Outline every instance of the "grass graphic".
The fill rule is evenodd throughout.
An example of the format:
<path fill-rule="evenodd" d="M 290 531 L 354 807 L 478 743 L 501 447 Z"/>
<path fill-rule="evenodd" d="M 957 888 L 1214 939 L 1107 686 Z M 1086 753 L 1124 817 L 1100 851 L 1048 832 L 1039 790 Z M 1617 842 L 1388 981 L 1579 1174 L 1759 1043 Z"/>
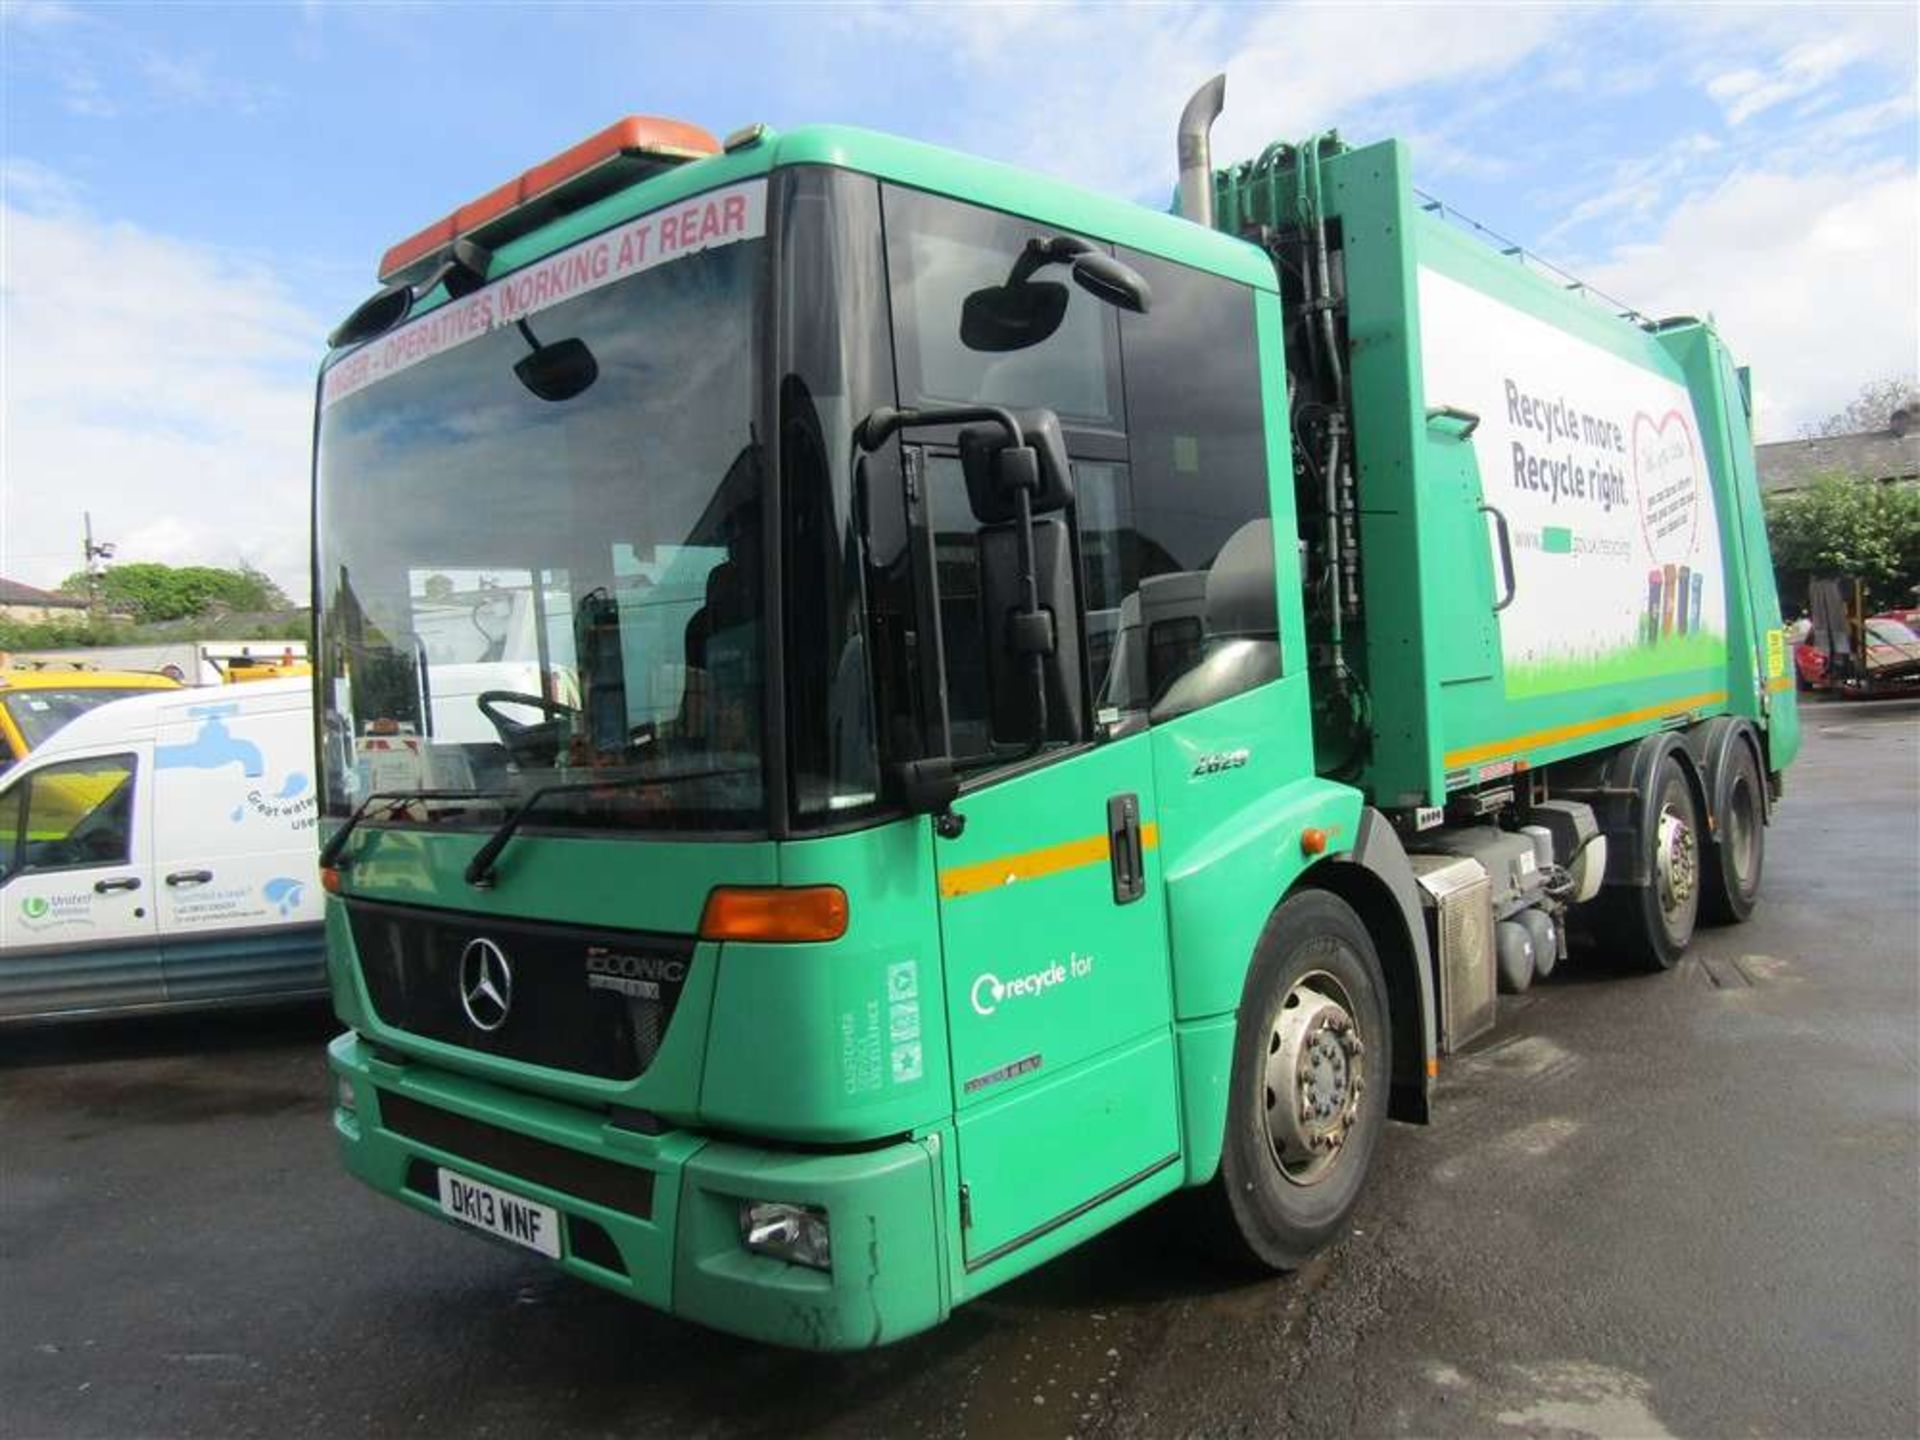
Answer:
<path fill-rule="evenodd" d="M 1505 692 L 1511 698 L 1522 698 L 1638 681 L 1686 671 L 1724 667 L 1727 658 L 1724 637 L 1709 631 L 1685 635 L 1667 635 L 1654 644 L 1635 643 L 1608 650 L 1507 665 L 1505 672 Z"/>

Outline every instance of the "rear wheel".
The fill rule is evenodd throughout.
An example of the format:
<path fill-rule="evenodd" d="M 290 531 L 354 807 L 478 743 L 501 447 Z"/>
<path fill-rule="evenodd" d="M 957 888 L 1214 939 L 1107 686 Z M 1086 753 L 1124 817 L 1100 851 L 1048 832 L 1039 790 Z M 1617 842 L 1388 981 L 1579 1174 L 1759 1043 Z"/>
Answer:
<path fill-rule="evenodd" d="M 1381 963 L 1366 928 L 1346 902 L 1330 894 L 1310 890 L 1285 903 L 1264 932 L 1249 977 L 1237 1034 L 1220 1173 L 1214 1188 L 1216 1231 L 1229 1253 L 1272 1269 L 1296 1269 L 1337 1234 L 1359 1197 L 1385 1119 L 1392 1048 Z"/>
<path fill-rule="evenodd" d="M 1724 790 L 1725 800 L 1717 821 L 1715 838 L 1704 864 L 1702 901 L 1707 917 L 1720 922 L 1739 922 L 1749 918 L 1757 902 L 1765 854 L 1765 814 L 1760 767 L 1750 746 L 1737 740 L 1727 762 L 1730 768 Z"/>
<path fill-rule="evenodd" d="M 1639 842 L 1647 848 L 1648 884 L 1614 889 L 1604 900 L 1603 936 L 1631 966 L 1649 971 L 1668 970 L 1679 960 L 1691 939 L 1699 912 L 1703 853 L 1699 810 L 1689 780 L 1678 758 L 1669 753 L 1654 770 L 1645 807 L 1646 827 Z"/>

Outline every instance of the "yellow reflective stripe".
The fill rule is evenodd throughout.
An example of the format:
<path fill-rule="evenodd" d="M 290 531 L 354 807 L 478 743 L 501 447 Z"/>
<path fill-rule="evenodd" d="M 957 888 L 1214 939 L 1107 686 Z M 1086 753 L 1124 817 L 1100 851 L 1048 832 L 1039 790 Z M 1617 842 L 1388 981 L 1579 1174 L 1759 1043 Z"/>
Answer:
<path fill-rule="evenodd" d="M 1792 676 L 1773 678 L 1768 684 L 1767 689 L 1774 694 L 1794 689 L 1795 681 Z"/>
<path fill-rule="evenodd" d="M 1109 839 L 1104 833 L 941 871 L 938 884 L 942 899 L 953 899 L 1106 861 L 1110 857 Z M 1158 841 L 1157 822 L 1148 821 L 1142 827 L 1142 849 L 1156 849 Z"/>
<path fill-rule="evenodd" d="M 1705 708 L 1726 702 L 1726 691 L 1716 691 L 1664 702 L 1650 706 L 1447 752 L 1444 763 L 1448 769 L 1574 740 L 1615 728 Z"/>

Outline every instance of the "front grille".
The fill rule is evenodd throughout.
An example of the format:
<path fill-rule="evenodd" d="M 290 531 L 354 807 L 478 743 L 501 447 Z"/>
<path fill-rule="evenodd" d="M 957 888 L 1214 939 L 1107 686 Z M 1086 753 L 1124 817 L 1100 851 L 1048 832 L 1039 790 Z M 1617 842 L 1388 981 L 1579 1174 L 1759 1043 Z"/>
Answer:
<path fill-rule="evenodd" d="M 607 1079 L 628 1080 L 643 1074 L 656 1055 L 684 987 L 695 943 L 688 937 L 503 920 L 471 914 L 353 900 L 346 905 L 360 967 L 376 1014 L 385 1024 L 432 1039 L 505 1058 Z M 475 941 L 490 941 L 511 972 L 510 994 L 496 1029 L 482 1029 L 463 1003 L 463 958 Z M 489 1022 L 501 1013 L 497 1008 L 482 1013 Z"/>
<path fill-rule="evenodd" d="M 654 1178 L 651 1171 L 606 1160 L 468 1118 L 385 1090 L 378 1092 L 380 1125 L 392 1134 L 570 1196 L 642 1219 L 651 1218 Z M 409 1171 L 408 1188 L 437 1199 L 437 1180 L 416 1161 Z"/>

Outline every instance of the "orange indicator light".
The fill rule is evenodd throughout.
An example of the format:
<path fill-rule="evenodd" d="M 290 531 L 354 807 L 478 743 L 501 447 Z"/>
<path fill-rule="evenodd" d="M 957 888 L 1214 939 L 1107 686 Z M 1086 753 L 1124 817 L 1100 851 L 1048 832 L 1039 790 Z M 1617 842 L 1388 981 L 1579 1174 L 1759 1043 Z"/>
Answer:
<path fill-rule="evenodd" d="M 848 927 L 849 907 L 845 892 L 835 885 L 804 887 L 719 887 L 709 893 L 699 929 L 702 939 L 779 943 L 832 941 L 843 935 Z"/>

